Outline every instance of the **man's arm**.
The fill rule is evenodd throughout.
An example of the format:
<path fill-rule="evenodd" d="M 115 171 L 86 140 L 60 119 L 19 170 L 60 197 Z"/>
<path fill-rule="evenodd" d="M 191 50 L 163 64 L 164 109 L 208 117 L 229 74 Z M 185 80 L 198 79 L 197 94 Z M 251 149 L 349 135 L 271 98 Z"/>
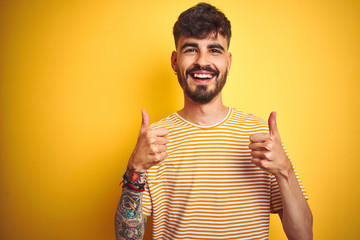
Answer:
<path fill-rule="evenodd" d="M 146 219 L 143 215 L 142 210 L 142 193 L 146 177 L 146 170 L 154 165 L 159 163 L 167 157 L 166 146 L 168 142 L 166 135 L 168 134 L 168 130 L 164 128 L 150 129 L 149 126 L 149 117 L 146 111 L 142 109 L 142 122 L 137 142 L 132 154 L 129 160 L 127 169 L 124 178 L 124 185 L 122 194 L 118 204 L 115 219 L 115 223 L 116 239 L 129 239 L 133 240 L 138 239 L 142 239 L 144 234 L 145 229 Z"/>
<path fill-rule="evenodd" d="M 249 146 L 251 150 L 252 160 L 253 163 L 263 169 L 273 174 L 277 181 L 279 187 L 283 208 L 279 213 L 285 233 L 289 239 L 312 239 L 312 225 L 313 223 L 311 211 L 305 198 L 302 193 L 291 163 L 283 148 L 280 136 L 276 124 L 276 112 L 271 112 L 268 123 L 270 134 L 255 134 L 249 137 L 251 142 Z"/>
<path fill-rule="evenodd" d="M 289 240 L 290 239 L 313 239 L 312 224 L 313 226 L 313 219 L 311 211 L 307 202 L 303 195 L 295 174 L 292 168 L 287 173 L 279 175 L 276 177 L 280 191 L 283 208 L 278 213 L 282 222 L 283 228 Z"/>
<path fill-rule="evenodd" d="M 115 223 L 116 239 L 142 239 L 145 231 L 146 218 L 143 216 L 142 209 L 142 192 L 134 190 L 128 186 L 124 186 L 122 194 L 119 202 L 117 208 L 115 219 Z M 143 184 L 140 179 L 145 179 L 145 172 L 137 172 L 128 168 L 125 174 L 129 176 L 134 175 L 138 175 L 139 179 L 134 182 L 130 183 L 134 185 Z"/>

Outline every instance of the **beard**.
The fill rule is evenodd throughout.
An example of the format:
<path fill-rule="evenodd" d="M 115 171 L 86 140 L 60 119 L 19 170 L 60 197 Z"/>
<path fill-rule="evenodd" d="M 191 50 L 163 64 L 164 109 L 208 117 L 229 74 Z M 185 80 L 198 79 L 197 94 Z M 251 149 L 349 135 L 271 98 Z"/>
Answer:
<path fill-rule="evenodd" d="M 213 80 L 211 81 L 215 81 L 215 87 L 211 89 L 209 89 L 209 84 L 200 85 L 196 85 L 195 91 L 191 89 L 187 80 L 190 76 L 189 77 L 189 72 L 193 71 L 193 69 L 189 71 L 187 71 L 185 77 L 184 75 L 179 73 L 177 76 L 178 76 L 178 80 L 184 91 L 187 96 L 195 102 L 200 104 L 204 104 L 208 103 L 221 92 L 226 82 L 227 76 L 228 71 L 227 71 L 223 74 L 217 74 Z M 218 72 L 214 70 L 210 70 L 217 73 L 219 73 Z M 208 70 L 210 69 L 206 69 L 204 70 Z"/>

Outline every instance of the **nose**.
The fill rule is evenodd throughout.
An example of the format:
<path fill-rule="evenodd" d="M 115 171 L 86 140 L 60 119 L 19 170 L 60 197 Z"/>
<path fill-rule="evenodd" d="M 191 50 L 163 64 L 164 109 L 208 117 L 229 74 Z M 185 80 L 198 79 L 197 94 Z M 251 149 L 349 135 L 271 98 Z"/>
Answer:
<path fill-rule="evenodd" d="M 208 66 L 209 64 L 206 53 L 205 53 L 201 51 L 200 51 L 197 56 L 195 63 L 200 66 L 203 67 Z"/>

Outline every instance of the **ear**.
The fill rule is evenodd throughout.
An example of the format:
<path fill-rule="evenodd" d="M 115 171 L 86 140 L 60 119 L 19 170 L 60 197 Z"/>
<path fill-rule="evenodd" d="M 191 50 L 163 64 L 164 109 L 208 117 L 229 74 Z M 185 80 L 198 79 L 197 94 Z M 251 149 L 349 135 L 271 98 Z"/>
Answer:
<path fill-rule="evenodd" d="M 177 52 L 175 51 L 173 51 L 171 57 L 171 65 L 174 72 L 177 72 L 176 63 L 177 65 Z"/>
<path fill-rule="evenodd" d="M 229 74 L 229 72 L 231 67 L 232 59 L 232 55 L 229 51 L 228 56 L 228 65 L 227 70 Z"/>

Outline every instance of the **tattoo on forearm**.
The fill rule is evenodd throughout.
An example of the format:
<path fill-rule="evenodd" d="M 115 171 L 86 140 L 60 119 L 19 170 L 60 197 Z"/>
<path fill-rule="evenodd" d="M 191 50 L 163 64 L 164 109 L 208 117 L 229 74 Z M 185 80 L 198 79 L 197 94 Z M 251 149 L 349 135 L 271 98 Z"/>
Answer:
<path fill-rule="evenodd" d="M 122 193 L 116 212 L 115 221 L 116 239 L 127 239 L 131 240 L 142 239 L 144 234 L 145 228 L 146 219 L 142 213 L 142 193 L 125 186 Z M 134 180 L 134 184 L 145 183 L 145 172 L 137 172 L 133 170 L 127 169 L 126 173 L 129 178 L 128 179 Z"/>
<path fill-rule="evenodd" d="M 126 172 L 125 173 L 126 178 L 130 180 L 132 184 L 137 185 L 146 183 L 145 182 L 145 172 L 138 172 L 132 169 L 127 168 Z"/>

